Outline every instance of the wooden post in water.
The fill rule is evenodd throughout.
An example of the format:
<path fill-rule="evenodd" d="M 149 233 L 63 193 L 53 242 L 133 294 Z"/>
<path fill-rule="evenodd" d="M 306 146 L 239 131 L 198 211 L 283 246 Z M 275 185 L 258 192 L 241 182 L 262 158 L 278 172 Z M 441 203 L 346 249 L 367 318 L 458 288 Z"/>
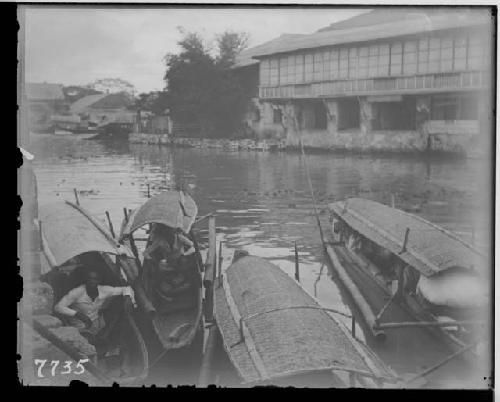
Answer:
<path fill-rule="evenodd" d="M 150 195 L 150 185 L 151 184 L 147 183 L 147 196 L 148 198 L 152 197 Z"/>
<path fill-rule="evenodd" d="M 74 188 L 75 201 L 78 206 L 80 205 L 79 200 L 78 193 L 76 188 Z"/>
<path fill-rule="evenodd" d="M 124 214 L 125 222 L 128 222 L 128 214 L 127 209 L 125 206 L 123 209 Z"/>
<path fill-rule="evenodd" d="M 221 286 L 222 284 L 222 271 L 221 273 L 222 267 L 222 260 L 223 262 L 222 253 L 222 240 L 219 244 L 219 249 L 218 268 L 218 286 Z"/>
<path fill-rule="evenodd" d="M 407 228 L 405 232 L 404 240 L 403 245 L 403 247 L 400 253 L 402 253 L 406 251 L 407 247 L 408 240 L 410 229 L 411 228 Z"/>
<path fill-rule="evenodd" d="M 299 283 L 300 281 L 299 262 L 298 255 L 297 242 L 295 241 L 294 247 L 295 257 L 295 278 Z"/>
<path fill-rule="evenodd" d="M 109 211 L 107 211 L 105 212 L 107 219 L 108 223 L 111 234 L 114 237 L 112 238 L 116 238 L 115 231 L 114 233 L 114 228 L 111 220 L 110 217 Z"/>

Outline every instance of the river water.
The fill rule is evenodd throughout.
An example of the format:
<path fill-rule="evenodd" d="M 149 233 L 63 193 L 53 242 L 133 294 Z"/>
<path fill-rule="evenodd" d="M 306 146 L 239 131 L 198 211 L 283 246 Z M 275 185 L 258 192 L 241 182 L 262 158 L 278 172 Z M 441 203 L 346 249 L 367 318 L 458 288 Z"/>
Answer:
<path fill-rule="evenodd" d="M 105 212 L 109 211 L 115 231 L 119 230 L 125 207 L 135 209 L 147 199 L 148 189 L 152 195 L 180 184 L 189 191 L 197 203 L 200 216 L 214 211 L 216 218 L 218 240 L 223 241 L 224 259 L 231 259 L 231 250 L 241 248 L 270 260 L 292 275 L 294 268 L 294 245 L 296 241 L 299 252 L 301 283 L 326 306 L 349 313 L 349 306 L 324 265 L 321 243 L 305 172 L 304 157 L 297 153 L 277 153 L 246 151 L 232 152 L 213 149 L 172 148 L 124 143 L 104 143 L 72 136 L 32 135 L 29 152 L 35 155 L 34 165 L 38 183 L 39 204 L 57 200 L 74 200 L 74 188 L 78 190 L 81 204 L 98 218 L 105 220 Z M 347 197 L 363 197 L 389 204 L 393 196 L 397 207 L 419 215 L 458 234 L 465 239 L 487 249 L 490 220 L 491 180 L 489 160 L 458 160 L 404 156 L 381 157 L 326 153 L 307 155 L 307 161 L 322 223 L 326 231 L 328 219 L 327 203 Z M 383 359 L 399 372 L 414 372 L 432 363 L 432 356 L 428 356 L 428 362 L 415 367 L 415 356 L 423 354 L 421 350 L 406 350 L 404 354 L 389 354 Z M 206 222 L 198 228 L 202 247 L 206 246 Z"/>

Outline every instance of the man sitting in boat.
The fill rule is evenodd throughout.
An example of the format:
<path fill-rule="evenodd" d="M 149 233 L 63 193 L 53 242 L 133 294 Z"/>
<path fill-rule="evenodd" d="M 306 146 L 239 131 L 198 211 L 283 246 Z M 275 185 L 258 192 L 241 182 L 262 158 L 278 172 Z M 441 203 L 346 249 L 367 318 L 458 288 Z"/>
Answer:
<path fill-rule="evenodd" d="M 172 229 L 164 225 L 158 224 L 153 224 L 152 231 L 150 237 L 150 244 L 146 248 L 143 255 L 145 260 L 154 260 L 159 261 L 162 259 L 166 259 L 168 255 L 172 252 L 172 244 L 174 240 L 174 233 Z"/>
<path fill-rule="evenodd" d="M 175 269 L 174 265 L 166 260 L 161 260 L 158 269 L 157 277 L 158 281 L 158 289 L 163 299 L 167 301 L 173 301 L 173 296 L 182 293 L 191 287 L 187 275 L 179 269 Z"/>
<path fill-rule="evenodd" d="M 134 304 L 134 293 L 131 287 L 116 287 L 100 285 L 101 280 L 98 272 L 91 270 L 86 272 L 86 280 L 85 284 L 73 289 L 68 293 L 56 304 L 55 309 L 56 312 L 68 318 L 69 323 L 79 329 L 82 334 L 92 343 L 98 345 L 102 345 L 108 336 L 106 324 L 103 317 L 102 312 L 106 302 L 112 297 L 122 295 L 131 297 Z"/>

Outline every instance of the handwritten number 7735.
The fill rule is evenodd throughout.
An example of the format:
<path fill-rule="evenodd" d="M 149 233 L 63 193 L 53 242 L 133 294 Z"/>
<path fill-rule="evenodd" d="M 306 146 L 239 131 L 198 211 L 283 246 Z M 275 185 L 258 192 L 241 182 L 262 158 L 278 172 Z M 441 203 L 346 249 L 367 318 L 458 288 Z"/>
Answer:
<path fill-rule="evenodd" d="M 74 370 L 72 367 L 72 361 L 64 361 L 62 366 L 63 370 L 60 371 L 60 374 L 69 374 L 74 373 L 72 374 L 80 375 L 84 373 L 85 369 L 83 364 L 88 362 L 90 359 L 80 359 L 76 364 Z M 45 359 L 35 359 L 34 362 L 35 365 L 38 366 L 37 371 L 37 375 L 40 379 L 45 377 L 42 373 L 44 366 L 49 362 Z M 60 363 L 60 360 L 53 360 L 49 363 L 51 367 L 50 373 L 53 378 L 56 374 L 56 370 Z"/>

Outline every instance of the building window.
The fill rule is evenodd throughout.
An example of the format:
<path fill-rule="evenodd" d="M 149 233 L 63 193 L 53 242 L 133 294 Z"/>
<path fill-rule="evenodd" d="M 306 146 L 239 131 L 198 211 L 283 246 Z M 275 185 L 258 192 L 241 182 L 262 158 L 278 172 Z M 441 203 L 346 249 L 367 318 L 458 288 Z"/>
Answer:
<path fill-rule="evenodd" d="M 454 55 L 453 70 L 456 71 L 466 70 L 467 44 L 467 39 L 464 35 L 463 37 L 459 37 L 455 38 L 454 43 Z"/>
<path fill-rule="evenodd" d="M 350 48 L 349 51 L 349 65 L 348 63 L 349 71 L 349 78 L 357 78 L 357 55 L 358 49 L 356 48 Z"/>
<path fill-rule="evenodd" d="M 440 72 L 449 72 L 453 70 L 453 38 L 443 38 L 441 41 L 441 45 L 440 66 Z"/>
<path fill-rule="evenodd" d="M 331 53 L 330 64 L 331 68 L 330 69 L 330 75 L 331 79 L 338 79 L 339 77 L 339 54 L 338 50 L 333 50 Z"/>
<path fill-rule="evenodd" d="M 359 56 L 358 63 L 358 77 L 361 78 L 366 78 L 368 75 L 368 47 L 361 47 L 358 52 Z"/>
<path fill-rule="evenodd" d="M 283 57 L 279 59 L 279 83 L 280 85 L 284 85 L 288 84 L 288 59 L 287 57 Z"/>
<path fill-rule="evenodd" d="M 260 85 L 263 86 L 269 86 L 270 84 L 270 64 L 269 59 L 265 59 L 260 62 Z"/>
<path fill-rule="evenodd" d="M 331 69 L 330 58 L 331 53 L 328 51 L 323 53 L 323 80 L 328 81 L 326 80 L 330 80 L 330 73 Z"/>
<path fill-rule="evenodd" d="M 270 59 L 270 75 L 269 85 L 272 86 L 278 86 L 279 84 L 279 59 L 275 58 L 274 59 Z"/>
<path fill-rule="evenodd" d="M 390 58 L 391 62 L 390 69 L 390 75 L 392 76 L 396 76 L 401 75 L 402 71 L 402 44 L 400 43 L 395 43 L 391 45 Z"/>
<path fill-rule="evenodd" d="M 390 59 L 389 54 L 390 50 L 389 49 L 389 45 L 380 45 L 379 48 L 379 54 L 377 71 L 377 75 L 380 76 L 389 76 L 389 63 Z"/>
<path fill-rule="evenodd" d="M 295 56 L 293 55 L 289 56 L 288 57 L 287 64 L 288 70 L 287 75 L 288 79 L 287 83 L 291 84 L 295 82 Z"/>
<path fill-rule="evenodd" d="M 314 58 L 313 77 L 314 81 L 321 81 L 323 78 L 323 54 L 318 52 L 314 54 Z"/>
<path fill-rule="evenodd" d="M 473 95 L 465 95 L 461 96 L 453 95 L 437 95 L 432 97 L 431 120 L 438 120 L 450 121 L 461 120 L 478 120 L 478 103 L 477 98 Z"/>
<path fill-rule="evenodd" d="M 469 39 L 467 55 L 467 68 L 473 70 L 481 69 L 482 61 L 483 46 L 480 35 L 472 35 Z"/>
<path fill-rule="evenodd" d="M 418 73 L 421 74 L 426 74 L 428 71 L 429 49 L 429 42 L 428 38 L 423 38 L 425 39 L 420 39 L 418 43 Z"/>
<path fill-rule="evenodd" d="M 306 54 L 305 57 L 305 64 L 304 68 L 305 82 L 311 82 L 313 79 L 313 55 L 311 54 Z"/>
<path fill-rule="evenodd" d="M 296 55 L 295 58 L 295 83 L 303 83 L 304 81 L 304 55 Z"/>
<path fill-rule="evenodd" d="M 398 131 L 415 130 L 415 120 L 416 102 L 414 97 L 406 97 L 400 102 L 374 102 L 373 107 L 374 111 L 373 128 L 375 130 Z"/>
<path fill-rule="evenodd" d="M 348 49 L 345 48 L 340 50 L 339 57 L 339 78 L 348 78 L 348 62 L 349 64 L 348 55 Z"/>
<path fill-rule="evenodd" d="M 273 123 L 276 124 L 282 124 L 282 110 L 278 108 L 274 108 L 273 111 Z"/>
<path fill-rule="evenodd" d="M 360 111 L 359 102 L 355 99 L 346 98 L 338 101 L 338 129 L 339 131 L 352 129 L 356 129 L 360 127 Z"/>
<path fill-rule="evenodd" d="M 403 71 L 404 75 L 412 75 L 416 74 L 417 70 L 417 62 L 416 41 L 409 41 L 404 43 L 403 64 Z"/>
<path fill-rule="evenodd" d="M 434 73 L 439 72 L 440 66 L 439 61 L 440 63 L 440 39 L 438 38 L 431 38 L 429 41 L 429 49 L 428 68 L 428 72 L 430 73 Z"/>
<path fill-rule="evenodd" d="M 378 68 L 378 52 L 379 50 L 378 45 L 374 45 L 369 47 L 369 57 L 368 76 L 371 77 L 375 77 L 377 76 Z"/>

